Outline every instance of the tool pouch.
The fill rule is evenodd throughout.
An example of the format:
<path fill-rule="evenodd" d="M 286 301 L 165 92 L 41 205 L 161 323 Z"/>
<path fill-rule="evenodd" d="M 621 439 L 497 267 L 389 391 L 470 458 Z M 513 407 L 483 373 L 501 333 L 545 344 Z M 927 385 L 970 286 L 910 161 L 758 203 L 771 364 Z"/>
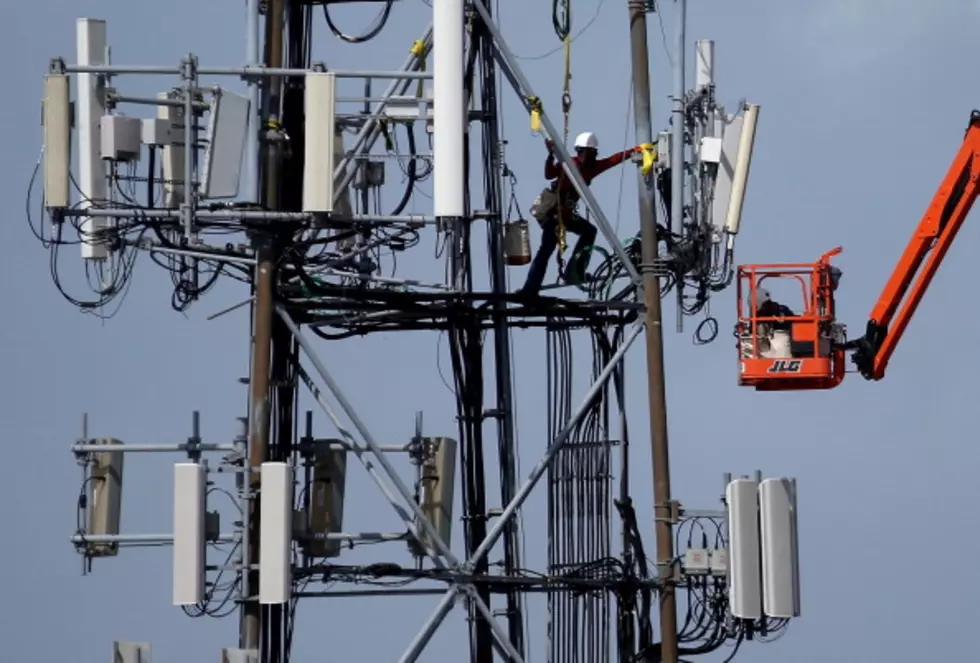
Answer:
<path fill-rule="evenodd" d="M 529 211 L 532 217 L 541 224 L 555 208 L 558 201 L 558 195 L 549 187 L 545 187 L 532 204 Z"/>

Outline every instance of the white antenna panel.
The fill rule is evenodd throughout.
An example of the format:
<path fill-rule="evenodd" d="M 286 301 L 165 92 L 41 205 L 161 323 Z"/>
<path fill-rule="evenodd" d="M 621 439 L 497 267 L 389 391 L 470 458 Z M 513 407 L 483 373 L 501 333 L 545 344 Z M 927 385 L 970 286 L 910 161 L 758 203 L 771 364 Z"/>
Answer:
<path fill-rule="evenodd" d="M 713 198 L 711 204 L 711 218 L 716 229 L 720 231 L 724 228 L 730 202 L 740 139 L 742 131 L 744 116 L 740 114 L 733 116 L 721 117 L 715 121 L 714 136 L 722 138 L 722 149 L 718 165 Z"/>
<path fill-rule="evenodd" d="M 194 605 L 203 601 L 205 592 L 205 553 L 206 469 L 201 463 L 175 463 L 174 470 L 173 558 L 173 605 Z"/>
<path fill-rule="evenodd" d="M 462 217 L 465 211 L 464 196 L 464 140 L 467 129 L 464 82 L 465 78 L 464 63 L 465 3 L 461 0 L 434 0 L 431 4 L 433 11 L 433 106 L 434 128 L 433 163 L 433 192 L 435 216 L 449 218 Z"/>
<path fill-rule="evenodd" d="M 78 184 L 81 198 L 78 208 L 87 210 L 94 202 L 107 200 L 107 184 L 104 164 L 101 158 L 101 139 L 100 124 L 102 116 L 106 114 L 105 81 L 101 75 L 90 73 L 79 73 L 77 77 L 77 113 L 79 140 Z M 102 20 L 79 18 L 76 25 L 77 63 L 83 66 L 103 66 L 108 64 L 108 52 L 106 22 Z M 97 260 L 105 259 L 108 255 L 108 247 L 97 235 L 109 222 L 105 217 L 85 217 L 80 221 L 81 237 L 81 254 L 84 259 Z"/>
<path fill-rule="evenodd" d="M 726 213 L 724 230 L 732 236 L 739 232 L 741 217 L 754 147 L 757 121 L 760 106 L 756 104 L 747 104 L 744 111 L 742 129 L 740 133 L 731 187 L 730 199 Z"/>
<path fill-rule="evenodd" d="M 715 44 L 713 40 L 697 40 L 696 45 L 695 63 L 696 65 L 695 89 L 699 90 L 714 84 L 715 62 Z"/>
<path fill-rule="evenodd" d="M 729 542 L 729 600 L 731 613 L 735 618 L 750 619 L 758 619 L 762 617 L 761 579 L 761 561 L 759 527 L 758 484 L 754 479 L 735 479 L 726 487 L 726 498 L 728 510 Z"/>
<path fill-rule="evenodd" d="M 314 451 L 312 484 L 307 489 L 309 502 L 306 516 L 308 531 L 313 534 L 335 534 L 342 532 L 347 462 L 347 452 L 345 448 L 336 449 L 330 448 L 330 442 L 342 443 L 342 440 L 331 440 Z M 312 557 L 337 557 L 341 551 L 341 540 L 317 540 L 308 542 L 305 552 Z"/>
<path fill-rule="evenodd" d="M 334 207 L 334 176 L 337 134 L 336 117 L 336 76 L 329 72 L 308 72 L 305 77 L 305 148 L 303 198 L 302 208 L 304 212 L 323 213 L 332 212 Z"/>
<path fill-rule="evenodd" d="M 185 150 L 183 144 L 183 108 L 175 105 L 159 105 L 157 109 L 157 118 L 163 121 L 166 133 L 170 140 L 162 149 L 163 207 L 169 209 L 175 209 L 182 204 L 184 197 L 184 158 Z M 173 98 L 171 94 L 166 92 L 157 93 L 157 98 L 161 100 L 169 100 Z"/>
<path fill-rule="evenodd" d="M 762 481 L 759 487 L 760 521 L 762 552 L 763 609 L 766 616 L 776 618 L 800 617 L 801 611 L 797 518 L 795 480 L 785 478 L 774 478 Z"/>
<path fill-rule="evenodd" d="M 107 450 L 93 454 L 91 462 L 88 529 L 88 534 L 100 536 L 108 535 L 117 536 L 120 530 L 121 500 L 124 460 L 124 455 L 122 451 Z M 118 552 L 118 542 L 87 543 L 87 554 L 92 557 L 115 556 Z M 109 447 L 122 445 L 122 441 L 112 438 L 100 438 L 93 441 L 94 444 Z"/>
<path fill-rule="evenodd" d="M 246 138 L 249 128 L 250 98 L 219 88 L 212 96 L 206 148 L 203 161 L 200 193 L 201 199 L 222 199 L 233 198 L 238 195 Z"/>
<path fill-rule="evenodd" d="M 291 598 L 291 553 L 293 514 L 293 471 L 290 464 L 278 462 L 266 462 L 261 465 L 260 524 L 259 548 L 261 552 L 259 571 L 259 603 L 264 604 L 284 604 Z"/>
<path fill-rule="evenodd" d="M 47 208 L 67 208 L 70 204 L 70 191 L 69 187 L 71 156 L 70 149 L 71 127 L 71 110 L 69 86 L 69 76 L 62 74 L 50 74 L 44 80 L 43 120 L 44 154 L 44 203 Z"/>
<path fill-rule="evenodd" d="M 446 437 L 424 438 L 424 443 L 431 452 L 427 454 L 422 466 L 420 508 L 433 525 L 446 547 L 451 549 L 452 518 L 454 494 L 457 441 Z M 424 530 L 416 519 L 416 526 L 425 554 L 432 555 L 438 554 L 438 549 L 426 530 Z"/>

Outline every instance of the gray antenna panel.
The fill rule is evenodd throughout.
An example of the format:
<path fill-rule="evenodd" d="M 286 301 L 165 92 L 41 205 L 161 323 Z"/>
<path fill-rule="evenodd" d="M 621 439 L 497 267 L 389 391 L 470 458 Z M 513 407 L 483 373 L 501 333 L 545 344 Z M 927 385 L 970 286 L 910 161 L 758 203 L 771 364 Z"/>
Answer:
<path fill-rule="evenodd" d="M 220 199 L 237 197 L 238 193 L 244 151 L 249 123 L 250 101 L 247 97 L 223 89 L 216 92 L 212 99 L 207 138 L 208 142 L 204 157 L 200 197 L 207 199 Z"/>
<path fill-rule="evenodd" d="M 732 616 L 749 620 L 762 618 L 761 576 L 761 562 L 759 528 L 758 483 L 751 479 L 734 479 L 725 490 L 728 507 L 730 563 L 729 583 L 729 599 Z"/>
<path fill-rule="evenodd" d="M 800 616 L 801 612 L 796 497 L 795 480 L 784 478 L 773 478 L 762 481 L 759 487 L 763 598 L 764 614 L 774 618 L 790 618 Z"/>

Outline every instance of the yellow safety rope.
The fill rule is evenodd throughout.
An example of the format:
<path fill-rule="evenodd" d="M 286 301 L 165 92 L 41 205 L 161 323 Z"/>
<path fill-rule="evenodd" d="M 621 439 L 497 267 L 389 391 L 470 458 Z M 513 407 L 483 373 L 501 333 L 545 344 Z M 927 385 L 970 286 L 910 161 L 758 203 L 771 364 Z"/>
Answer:
<path fill-rule="evenodd" d="M 539 98 L 535 96 L 528 97 L 528 103 L 530 107 L 530 128 L 533 133 L 540 133 L 541 129 L 541 122 L 542 104 Z"/>
<path fill-rule="evenodd" d="M 564 65 L 562 107 L 564 123 L 562 140 L 565 146 L 568 142 L 571 104 L 572 104 L 570 89 L 571 77 L 571 51 L 572 37 L 570 33 L 563 38 L 564 56 Z M 563 215 L 563 203 L 561 195 L 561 189 L 565 176 L 564 167 L 559 172 L 557 183 L 557 224 L 556 231 L 558 242 L 557 260 L 559 267 L 559 277 L 564 273 L 564 263 L 563 256 L 567 246 L 567 233 Z M 533 133 L 540 133 L 541 127 L 542 104 L 539 98 L 534 95 L 527 99 L 530 110 L 530 128 Z"/>
<path fill-rule="evenodd" d="M 567 146 L 570 120 L 571 98 L 570 90 L 571 74 L 571 47 L 572 39 L 570 33 L 564 37 L 564 67 L 562 105 L 564 123 L 563 130 L 563 145 Z M 563 207 L 561 197 L 561 187 L 566 173 L 563 167 L 560 172 L 557 185 L 558 191 L 557 228 L 558 246 L 557 259 L 559 267 L 559 274 L 564 271 L 563 256 L 567 246 L 567 233 L 563 215 Z"/>
<path fill-rule="evenodd" d="M 424 40 L 415 40 L 409 52 L 419 60 L 419 71 L 424 73 L 426 70 L 426 52 Z M 419 79 L 417 89 L 417 98 L 421 99 L 423 97 L 424 89 L 424 79 Z"/>

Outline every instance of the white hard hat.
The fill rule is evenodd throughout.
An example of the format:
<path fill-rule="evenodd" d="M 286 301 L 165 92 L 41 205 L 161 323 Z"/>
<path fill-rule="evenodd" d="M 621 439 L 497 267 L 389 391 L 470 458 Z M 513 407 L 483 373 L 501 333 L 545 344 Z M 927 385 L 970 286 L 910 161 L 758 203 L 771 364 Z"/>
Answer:
<path fill-rule="evenodd" d="M 756 291 L 756 305 L 757 309 L 762 307 L 765 304 L 771 301 L 771 297 L 769 291 L 763 288 L 761 288 Z"/>
<path fill-rule="evenodd" d="M 598 149 L 598 142 L 594 133 L 590 132 L 581 132 L 576 138 L 574 144 L 575 148 L 581 148 Z"/>

